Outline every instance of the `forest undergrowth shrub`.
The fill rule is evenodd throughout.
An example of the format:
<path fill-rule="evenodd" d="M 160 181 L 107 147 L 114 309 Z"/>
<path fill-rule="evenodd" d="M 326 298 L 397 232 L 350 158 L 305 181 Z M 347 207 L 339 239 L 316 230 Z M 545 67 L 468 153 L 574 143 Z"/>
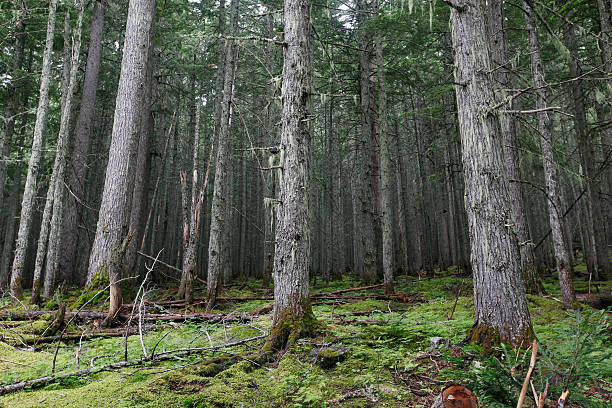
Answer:
<path fill-rule="evenodd" d="M 556 333 L 554 340 L 539 345 L 539 354 L 532 380 L 537 391 L 542 392 L 549 383 L 548 399 L 557 399 L 563 390 L 571 391 L 567 400 L 586 408 L 599 408 L 608 407 L 610 402 L 602 399 L 602 395 L 587 392 L 589 388 L 600 380 L 606 381 L 608 385 L 612 379 L 612 339 L 610 335 L 611 323 L 606 311 L 577 311 L 570 311 L 570 318 L 566 324 L 557 325 L 552 328 Z M 477 346 L 470 346 L 466 349 L 467 357 L 451 357 L 447 352 L 444 358 L 453 363 L 455 368 L 444 373 L 448 378 L 463 384 L 474 392 L 478 397 L 480 402 L 490 407 L 514 407 L 529 366 L 531 350 L 517 350 L 502 344 L 490 356 Z M 612 391 L 599 388 L 609 395 Z M 531 398 L 531 392 L 527 392 L 527 399 Z"/>

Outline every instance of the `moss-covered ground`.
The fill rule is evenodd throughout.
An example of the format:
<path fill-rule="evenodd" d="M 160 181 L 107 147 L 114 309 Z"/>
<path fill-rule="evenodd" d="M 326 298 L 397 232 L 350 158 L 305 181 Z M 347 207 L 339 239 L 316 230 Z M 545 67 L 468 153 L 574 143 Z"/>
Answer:
<path fill-rule="evenodd" d="M 446 384 L 461 383 L 472 387 L 484 407 L 516 406 L 515 398 L 527 365 L 528 355 L 504 348 L 488 358 L 472 347 L 460 345 L 473 321 L 472 281 L 468 276 L 449 275 L 454 271 L 442 271 L 437 278 L 397 277 L 396 293 L 407 295 L 395 302 L 370 298 L 338 301 L 313 306 L 314 314 L 322 324 L 316 337 L 300 340 L 283 355 L 261 355 L 264 338 L 216 351 L 203 351 L 161 362 L 105 371 L 52 383 L 42 388 L 22 391 L 0 397 L 0 407 L 395 407 L 429 407 L 432 400 Z M 542 392 L 545 379 L 550 382 L 549 399 L 556 399 L 561 388 L 571 388 L 568 407 L 612 407 L 612 343 L 609 312 L 594 312 L 585 306 L 582 312 L 565 311 L 558 300 L 559 289 L 553 276 L 544 281 L 547 297 L 529 296 L 529 305 L 541 352 L 534 386 Z M 0 327 L 0 385 L 51 375 L 56 350 L 55 374 L 63 374 L 93 365 L 97 366 L 123 360 L 126 348 L 123 337 L 86 338 L 93 322 L 74 324 L 68 329 L 85 333 L 80 341 L 31 345 L 52 321 L 51 315 L 26 321 L 2 321 Z M 258 336 L 271 327 L 269 312 L 245 323 L 167 322 L 144 334 L 142 340 L 137 334 L 127 338 L 128 359 L 141 358 L 145 347 L 147 355 L 177 348 L 205 347 Z M 253 280 L 224 289 L 223 297 L 259 296 L 272 293 Z M 214 309 L 216 313 L 244 313 L 270 303 L 265 301 L 222 302 Z M 354 278 L 313 286 L 313 294 L 361 286 Z M 436 335 L 450 339 L 451 349 L 429 351 L 430 339 Z M 61 296 L 67 305 L 83 301 L 78 290 L 68 287 Z M 150 300 L 170 300 L 174 291 L 162 288 L 149 293 Z M 381 288 L 345 293 L 355 295 L 382 294 Z M 0 299 L 1 311 L 24 309 L 24 305 L 12 306 Z M 577 276 L 577 291 L 586 292 L 588 283 Z M 600 291 L 612 291 L 612 281 L 599 284 Z M 104 301 L 90 307 L 104 310 Z M 203 311 L 196 306 L 187 311 Z"/>

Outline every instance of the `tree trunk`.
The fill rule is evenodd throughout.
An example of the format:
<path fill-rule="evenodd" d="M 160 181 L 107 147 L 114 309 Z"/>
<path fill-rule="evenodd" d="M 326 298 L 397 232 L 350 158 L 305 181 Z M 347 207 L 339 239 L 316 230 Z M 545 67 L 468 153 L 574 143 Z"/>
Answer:
<path fill-rule="evenodd" d="M 195 119 L 193 160 L 192 171 L 191 202 L 190 210 L 185 220 L 183 245 L 184 243 L 183 260 L 183 267 L 180 287 L 177 296 L 178 299 L 184 299 L 189 304 L 193 299 L 193 281 L 197 275 L 197 252 L 199 240 L 199 232 L 201 207 L 203 203 L 208 174 L 208 171 L 205 176 L 204 186 L 200 189 L 198 187 L 199 182 L 198 173 L 199 156 L 200 134 L 201 100 L 198 96 L 196 104 Z M 188 189 L 186 177 L 183 172 L 181 179 L 183 186 L 183 191 L 184 201 L 186 198 Z"/>
<path fill-rule="evenodd" d="M 521 190 L 520 182 L 510 182 L 510 200 L 514 226 L 519 242 L 523 277 L 527 292 L 531 294 L 542 294 L 543 287 L 535 265 L 534 245 L 529 235 Z M 503 0 L 494 0 L 489 3 L 489 24 L 492 42 L 492 56 L 495 68 L 495 79 L 501 86 L 499 100 L 503 100 L 507 97 L 506 91 L 511 88 L 511 82 L 507 70 L 504 68 L 508 62 L 506 47 L 505 22 Z M 508 176 L 511 180 L 520 180 L 519 155 L 515 123 L 510 114 L 501 112 L 500 121 L 503 139 L 506 169 Z M 508 109 L 512 109 L 512 102 L 503 105 Z"/>
<path fill-rule="evenodd" d="M 218 148 L 216 157 L 214 187 L 211 209 L 211 221 L 209 243 L 207 294 L 208 301 L 207 310 L 210 311 L 214 305 L 220 286 L 220 280 L 225 262 L 223 251 L 226 245 L 227 233 L 226 222 L 229 216 L 227 212 L 227 195 L 229 190 L 227 168 L 231 154 L 230 125 L 234 70 L 234 53 L 233 40 L 225 39 L 225 69 L 222 94 L 220 119 L 218 137 Z M 233 36 L 236 31 L 239 0 L 231 0 L 229 36 Z"/>
<path fill-rule="evenodd" d="M 530 51 L 534 81 L 534 86 L 537 91 L 536 109 L 543 110 L 537 114 L 539 133 L 541 137 L 542 156 L 547 193 L 549 217 L 552 234 L 556 265 L 560 283 L 563 302 L 566 307 L 571 307 L 574 300 L 574 293 L 572 279 L 572 266 L 569 259 L 568 250 L 563 233 L 563 211 L 560 206 L 557 182 L 557 174 L 554 162 L 552 125 L 548 114 L 545 110 L 548 98 L 547 86 L 541 58 L 541 51 L 530 4 L 524 1 L 523 6 L 525 13 L 525 20 L 530 42 Z"/>
<path fill-rule="evenodd" d="M 451 0 L 451 30 L 455 59 L 454 75 L 462 149 L 466 197 L 465 205 L 468 216 L 474 284 L 475 312 L 475 323 L 468 338 L 471 342 L 481 344 L 486 350 L 500 342 L 517 346 L 529 344 L 534 335 L 530 319 L 523 281 L 520 277 L 520 255 L 517 239 L 508 226 L 511 216 L 508 180 L 505 171 L 501 148 L 501 131 L 496 113 L 491 110 L 495 104 L 494 87 L 485 21 L 484 0 Z"/>
<path fill-rule="evenodd" d="M 90 149 L 96 97 L 101 56 L 105 8 L 103 1 L 95 1 L 90 31 L 90 37 L 86 68 L 83 85 L 81 104 L 76 127 L 76 132 L 69 173 L 69 186 L 72 192 L 67 198 L 63 221 L 59 269 L 65 278 L 75 279 L 75 266 L 78 243 L 78 224 L 81 217 L 82 208 L 76 199 L 85 200 L 85 191 L 88 169 L 88 156 Z"/>
<path fill-rule="evenodd" d="M 12 271 L 10 288 L 12 296 L 19 299 L 22 297 L 22 287 L 23 271 L 33 216 L 34 206 L 34 196 L 37 186 L 40 162 L 44 148 L 49 106 L 49 89 L 51 77 L 51 62 L 54 35 L 57 0 L 50 0 L 49 7 L 49 14 L 45 47 L 43 56 L 39 98 L 31 152 L 22 202 L 20 220 Z"/>
<path fill-rule="evenodd" d="M 360 10 L 358 24 L 361 31 L 362 49 L 359 54 L 360 86 L 361 116 L 361 135 L 357 137 L 357 145 L 355 149 L 356 159 L 354 163 L 357 169 L 357 174 L 354 181 L 357 195 L 358 226 L 356 230 L 360 237 L 360 259 L 356 260 L 359 264 L 358 268 L 362 273 L 362 279 L 367 285 L 376 282 L 377 274 L 375 226 L 376 221 L 373 203 L 372 176 L 367 163 L 371 160 L 369 156 L 371 150 L 369 147 L 372 142 L 372 127 L 370 111 L 371 100 L 370 85 L 370 54 L 371 43 L 365 31 L 366 17 L 366 6 L 364 1 L 359 1 L 358 8 Z"/>
<path fill-rule="evenodd" d="M 315 321 L 309 297 L 308 270 L 310 264 L 308 204 L 310 188 L 310 150 L 311 146 L 310 83 L 312 65 L 307 61 L 310 56 L 310 0 L 287 0 L 284 4 L 284 32 L 285 50 L 283 72 L 282 97 L 283 105 L 281 125 L 281 153 L 282 179 L 280 183 L 278 220 L 276 232 L 276 244 L 274 268 L 274 307 L 272 327 L 266 345 L 266 350 L 281 350 L 301 336 L 311 334 L 314 329 Z"/>
<path fill-rule="evenodd" d="M 80 62 L 80 53 L 82 24 L 84 8 L 84 2 L 81 2 L 78 15 L 76 33 L 74 39 L 70 73 L 61 118 L 56 157 L 52 176 L 54 193 L 53 198 L 52 216 L 50 222 L 49 240 L 43 292 L 43 297 L 48 298 L 52 295 L 55 287 L 55 277 L 58 263 L 60 235 L 62 223 L 63 208 L 64 200 L 64 185 L 66 166 L 66 160 L 69 148 L 70 124 L 72 117 L 72 105 L 74 90 L 76 86 L 78 69 Z"/>
<path fill-rule="evenodd" d="M 382 223 L 382 235 L 384 290 L 386 295 L 393 293 L 394 254 L 393 241 L 393 194 L 392 190 L 393 176 L 393 166 L 391 156 L 392 145 L 387 130 L 387 104 L 386 89 L 383 54 L 382 39 L 378 35 L 375 39 L 375 45 L 376 65 L 378 85 L 378 140 L 380 144 L 381 199 Z M 374 8 L 374 12 L 379 15 L 378 0 L 376 0 Z"/>
<path fill-rule="evenodd" d="M 124 48 L 115 112 L 111 144 L 96 234 L 90 257 L 87 283 L 91 283 L 96 275 L 108 273 L 110 284 L 110 305 L 106 323 L 111 324 L 121 305 L 121 277 L 126 246 L 130 238 L 128 233 L 131 195 L 133 186 L 133 173 L 129 167 L 138 143 L 138 133 L 140 125 L 146 78 L 148 53 L 152 40 L 150 36 L 155 8 L 155 0 L 131 0 L 129 5 Z"/>
<path fill-rule="evenodd" d="M 131 237 L 126 253 L 125 270 L 129 275 L 138 277 L 145 272 L 138 267 L 144 265 L 138 261 L 137 251 L 140 246 L 144 236 L 145 222 L 144 216 L 147 206 L 148 191 L 151 168 L 151 146 L 153 142 L 154 128 L 154 120 L 152 106 L 155 56 L 154 58 L 154 41 L 155 21 L 151 25 L 151 43 L 148 50 L 146 75 L 145 80 L 145 92 L 143 102 L 136 162 L 130 219 L 129 233 Z M 135 286 L 139 281 L 135 279 L 131 283 Z"/>
<path fill-rule="evenodd" d="M 0 137 L 0 208 L 4 208 L 3 204 L 4 196 L 4 189 L 6 178 L 7 163 L 6 158 L 10 157 L 10 148 L 15 126 L 15 121 L 18 108 L 20 104 L 20 98 L 21 92 L 19 92 L 17 84 L 18 72 L 21 69 L 23 58 L 25 39 L 25 19 L 22 10 L 18 10 L 15 17 L 17 21 L 15 29 L 15 44 L 13 50 L 13 63 L 11 68 L 13 81 L 12 79 L 8 86 L 7 93 L 9 99 L 3 114 L 3 125 Z"/>

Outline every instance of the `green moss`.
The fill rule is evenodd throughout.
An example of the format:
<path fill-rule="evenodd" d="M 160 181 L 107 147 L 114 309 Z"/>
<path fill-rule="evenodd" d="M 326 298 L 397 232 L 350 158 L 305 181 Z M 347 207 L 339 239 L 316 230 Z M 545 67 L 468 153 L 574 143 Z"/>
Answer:
<path fill-rule="evenodd" d="M 78 297 L 70 307 L 72 309 L 78 309 L 88 302 L 88 304 L 93 306 L 103 300 L 107 295 L 106 291 L 101 291 L 109 285 L 109 277 L 106 269 L 103 269 L 95 275 L 91 284 L 87 286 L 80 296 Z"/>

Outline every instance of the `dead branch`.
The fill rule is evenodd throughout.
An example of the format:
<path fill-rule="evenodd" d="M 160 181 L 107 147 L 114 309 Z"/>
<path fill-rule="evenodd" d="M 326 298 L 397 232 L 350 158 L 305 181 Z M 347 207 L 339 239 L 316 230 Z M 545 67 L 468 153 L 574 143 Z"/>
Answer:
<path fill-rule="evenodd" d="M 0 395 L 4 395 L 22 390 L 26 388 L 38 388 L 54 382 L 72 377 L 78 377 L 95 373 L 102 371 L 116 369 L 141 364 L 147 362 L 159 362 L 181 356 L 209 351 L 214 351 L 247 343 L 267 337 L 267 334 L 257 336 L 243 339 L 232 342 L 210 347 L 188 348 L 175 349 L 151 356 L 113 363 L 107 365 L 90 367 L 91 368 L 75 371 L 61 375 L 52 375 L 30 380 L 13 383 L 5 386 L 0 387 Z"/>
<path fill-rule="evenodd" d="M 522 408 L 527 391 L 528 391 L 530 380 L 531 375 L 535 367 L 537 355 L 537 343 L 534 339 L 532 347 L 532 351 L 529 368 L 527 374 L 523 383 L 517 404 L 517 408 Z M 536 402 L 537 404 L 537 397 Z"/>

